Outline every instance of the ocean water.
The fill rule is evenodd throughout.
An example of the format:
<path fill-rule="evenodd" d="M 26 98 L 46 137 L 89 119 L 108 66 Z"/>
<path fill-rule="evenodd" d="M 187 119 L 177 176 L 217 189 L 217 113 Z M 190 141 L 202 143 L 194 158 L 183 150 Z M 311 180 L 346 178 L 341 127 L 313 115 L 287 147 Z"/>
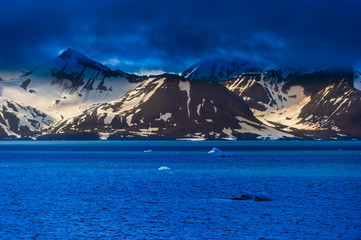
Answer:
<path fill-rule="evenodd" d="M 286 142 L 226 142 L 220 141 L 198 142 L 164 141 L 116 141 L 112 142 L 92 141 L 87 142 L 57 141 L 2 141 L 0 145 L 0 239 L 349 239 L 361 239 L 361 142 L 354 141 L 346 142 L 321 141 L 317 142 L 292 141 Z M 239 196 L 243 191 L 260 192 L 264 191 L 272 195 L 272 201 L 257 202 L 252 200 L 237 201 L 230 199 Z M 236 157 L 215 157 L 207 153 L 214 146 L 226 153 L 234 153 Z"/>

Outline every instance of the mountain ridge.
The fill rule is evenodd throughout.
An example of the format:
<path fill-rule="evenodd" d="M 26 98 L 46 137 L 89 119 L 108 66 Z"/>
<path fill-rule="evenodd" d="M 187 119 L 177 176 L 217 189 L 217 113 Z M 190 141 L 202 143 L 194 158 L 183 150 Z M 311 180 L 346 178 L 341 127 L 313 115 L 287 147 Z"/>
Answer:
<path fill-rule="evenodd" d="M 76 133 L 82 133 L 94 135 L 98 132 L 100 136 L 107 136 L 111 139 L 143 139 L 151 136 L 156 139 L 196 138 L 203 139 L 241 139 L 245 137 L 249 139 L 264 138 L 274 138 L 291 137 L 291 135 L 269 128 L 256 119 L 245 103 L 235 95 L 227 90 L 223 85 L 215 83 L 211 84 L 200 81 L 189 81 L 177 75 L 163 74 L 140 83 L 137 87 L 130 91 L 123 97 L 112 102 L 103 104 L 83 113 L 75 118 L 61 123 L 54 128 L 52 134 L 59 136 L 63 134 L 72 136 Z M 243 132 L 245 128 L 253 128 L 254 132 Z"/>
<path fill-rule="evenodd" d="M 72 49 L 68 49 L 47 63 L 23 74 L 19 77 L 8 81 L 0 81 L 0 90 L 3 101 L 0 122 L 0 138 L 73 139 L 185 139 L 209 140 L 222 139 L 229 140 L 260 139 L 361 139 L 360 91 L 357 86 L 360 77 L 356 69 L 330 69 L 302 70 L 287 68 L 275 69 L 265 65 L 242 60 L 209 61 L 195 64 L 181 75 L 169 74 L 142 76 L 126 73 L 118 69 L 114 70 Z M 17 112 L 10 106 L 16 106 Z"/>

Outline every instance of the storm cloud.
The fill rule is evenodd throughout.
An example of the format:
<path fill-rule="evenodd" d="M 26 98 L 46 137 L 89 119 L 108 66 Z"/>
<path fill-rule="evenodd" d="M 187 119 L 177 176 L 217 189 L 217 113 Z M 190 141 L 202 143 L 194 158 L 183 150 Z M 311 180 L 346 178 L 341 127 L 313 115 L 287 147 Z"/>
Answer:
<path fill-rule="evenodd" d="M 105 0 L 101 1 L 69 0 L 58 1 L 48 0 L 29 1 L 25 0 L 1 0 L 0 5 L 0 69 L 13 68 L 26 68 L 39 64 L 57 56 L 58 52 L 69 47 L 79 51 L 101 62 L 111 63 L 112 67 L 131 72 L 138 72 L 144 70 L 161 70 L 171 72 L 180 72 L 194 62 L 203 58 L 226 57 L 239 57 L 279 65 L 308 65 L 350 64 L 361 60 L 361 22 L 360 17 L 361 1 L 312 0 L 294 1 L 261 0 L 255 1 L 231 0 L 227 1 L 213 1 L 187 0 L 181 1 L 149 0 Z"/>

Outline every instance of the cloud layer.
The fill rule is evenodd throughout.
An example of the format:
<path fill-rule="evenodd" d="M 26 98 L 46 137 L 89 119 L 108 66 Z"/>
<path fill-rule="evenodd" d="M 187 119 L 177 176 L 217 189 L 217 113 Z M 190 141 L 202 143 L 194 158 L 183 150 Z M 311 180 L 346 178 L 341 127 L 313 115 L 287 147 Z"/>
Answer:
<path fill-rule="evenodd" d="M 59 50 L 71 47 L 101 62 L 108 62 L 125 71 L 138 72 L 142 70 L 161 70 L 171 72 L 181 72 L 190 64 L 202 58 L 221 57 L 239 57 L 281 65 L 286 64 L 306 66 L 312 65 L 347 64 L 361 60 L 361 21 L 359 17 L 361 1 L 311 0 L 293 1 L 261 0 L 255 1 L 233 0 L 223 1 L 185 0 L 181 1 L 157 0 L 106 0 L 102 1 L 68 0 L 59 1 L 47 0 L 30 1 L 26 0 L 1 0 L 0 29 L 1 34 L 0 55 L 0 68 L 28 67 L 36 65 L 56 56 Z"/>

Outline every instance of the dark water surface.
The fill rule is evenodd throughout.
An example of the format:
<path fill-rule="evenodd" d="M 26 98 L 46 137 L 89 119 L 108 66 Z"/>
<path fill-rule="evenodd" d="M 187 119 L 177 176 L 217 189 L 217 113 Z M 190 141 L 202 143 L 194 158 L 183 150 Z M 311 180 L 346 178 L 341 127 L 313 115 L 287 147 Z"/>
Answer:
<path fill-rule="evenodd" d="M 2 141 L 0 145 L 0 239 L 7 239 L 361 239 L 361 142 L 304 142 L 300 141 L 280 142 L 230 142 L 128 141 L 104 142 L 98 141 L 82 142 L 70 141 L 40 142 Z M 234 201 L 230 198 L 239 196 L 242 191 L 268 192 L 274 200 L 268 202 Z M 207 153 L 214 146 L 227 153 L 236 153 L 235 157 L 222 158 L 214 157 Z M 162 166 L 168 167 L 172 170 L 157 170 Z"/>

